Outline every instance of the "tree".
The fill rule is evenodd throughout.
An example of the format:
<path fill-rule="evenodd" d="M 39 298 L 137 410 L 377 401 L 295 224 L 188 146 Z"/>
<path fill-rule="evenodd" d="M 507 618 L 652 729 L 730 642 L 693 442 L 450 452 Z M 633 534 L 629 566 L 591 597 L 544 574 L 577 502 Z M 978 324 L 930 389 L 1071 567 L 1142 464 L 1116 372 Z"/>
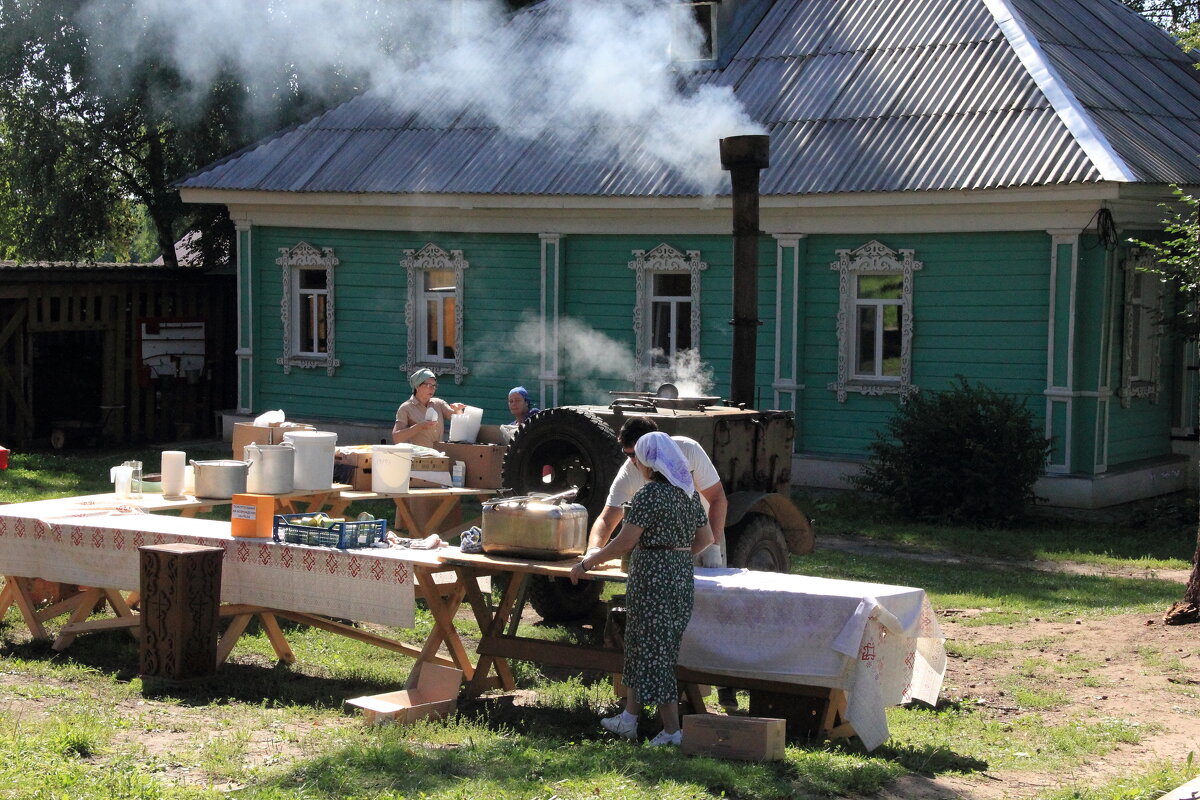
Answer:
<path fill-rule="evenodd" d="M 1177 288 L 1176 315 L 1167 322 L 1179 337 L 1195 341 L 1200 340 L 1200 200 L 1175 187 L 1178 203 L 1166 207 L 1168 215 L 1164 222 L 1164 238 L 1160 241 L 1134 241 L 1133 243 L 1150 251 L 1155 260 L 1149 270 Z M 1174 605 L 1167 613 L 1167 622 L 1200 622 L 1200 526 L 1198 526 L 1196 551 L 1193 560 L 1193 568 L 1182 600 Z"/>

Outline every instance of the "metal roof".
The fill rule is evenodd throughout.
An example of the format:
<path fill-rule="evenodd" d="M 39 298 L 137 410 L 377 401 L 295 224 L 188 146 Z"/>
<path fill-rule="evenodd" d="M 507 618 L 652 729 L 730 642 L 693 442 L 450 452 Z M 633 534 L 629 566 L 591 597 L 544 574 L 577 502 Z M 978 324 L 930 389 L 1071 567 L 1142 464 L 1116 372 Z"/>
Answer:
<path fill-rule="evenodd" d="M 771 134 L 771 166 L 762 176 L 763 195 L 981 189 L 1123 180 L 1156 183 L 1200 183 L 1200 76 L 1193 58 L 1163 32 L 1116 0 L 894 0 L 888 4 L 855 0 L 777 0 L 743 5 L 761 16 L 733 54 L 718 67 L 689 76 L 689 88 L 730 87 L 749 115 Z M 526 139 L 488 125 L 477 109 L 447 109 L 436 96 L 399 106 L 369 93 L 181 180 L 181 188 L 350 193 L 439 193 L 632 197 L 697 195 L 700 190 L 641 149 L 636 133 L 620 149 L 557 131 Z M 519 15 L 521 48 L 536 47 L 553 4 L 571 0 L 546 0 Z"/>

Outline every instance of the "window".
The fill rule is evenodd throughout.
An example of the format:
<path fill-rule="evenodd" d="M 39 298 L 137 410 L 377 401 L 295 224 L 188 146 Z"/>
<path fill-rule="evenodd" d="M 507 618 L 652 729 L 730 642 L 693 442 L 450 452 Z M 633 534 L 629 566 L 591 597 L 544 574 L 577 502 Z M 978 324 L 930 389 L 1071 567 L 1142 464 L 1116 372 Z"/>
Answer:
<path fill-rule="evenodd" d="M 633 250 L 634 260 L 627 264 L 636 274 L 636 295 L 633 326 L 636 344 L 636 361 L 640 370 L 634 381 L 640 384 L 650 379 L 652 370 L 666 366 L 686 352 L 698 350 L 700 333 L 700 275 L 709 266 L 700 259 L 699 251 L 682 252 L 664 243 L 649 251 Z"/>
<path fill-rule="evenodd" d="M 405 309 L 408 336 L 407 361 L 402 370 L 406 375 L 420 367 L 427 367 L 439 374 L 453 374 L 457 384 L 468 371 L 464 365 L 462 345 L 464 273 L 469 266 L 460 250 L 445 251 L 431 242 L 418 252 L 406 249 L 402 264 L 408 272 L 408 296 Z"/>
<path fill-rule="evenodd" d="M 911 351 L 913 331 L 912 304 L 914 273 L 924 265 L 913 259 L 914 250 L 893 251 L 875 240 L 856 250 L 837 250 L 838 261 L 831 263 L 830 268 L 839 272 L 840 308 L 837 321 L 838 353 L 838 379 L 827 387 L 837 393 L 839 402 L 845 402 L 848 392 L 853 391 L 866 395 L 898 394 L 903 397 L 918 390 L 911 383 Z"/>
<path fill-rule="evenodd" d="M 292 367 L 309 368 L 326 368 L 327 374 L 333 375 L 340 362 L 334 356 L 335 309 L 334 298 L 334 268 L 340 263 L 330 248 L 319 249 L 305 242 L 301 242 L 292 248 L 281 248 L 277 264 L 281 267 L 283 287 L 281 306 L 281 318 L 283 334 L 283 355 L 275 360 L 288 375 Z"/>
<path fill-rule="evenodd" d="M 1160 387 L 1161 345 L 1163 312 L 1162 307 L 1162 282 L 1156 274 L 1146 271 L 1153 262 L 1152 254 L 1134 248 L 1123 264 L 1124 280 L 1124 308 L 1121 385 L 1119 395 L 1123 407 L 1129 407 L 1133 398 L 1144 397 L 1156 403 Z"/>
<path fill-rule="evenodd" d="M 717 26 L 718 18 L 715 0 L 704 2 L 682 2 L 672 7 L 672 19 L 673 25 L 671 51 L 674 59 L 678 61 L 709 60 L 717 58 Z"/>

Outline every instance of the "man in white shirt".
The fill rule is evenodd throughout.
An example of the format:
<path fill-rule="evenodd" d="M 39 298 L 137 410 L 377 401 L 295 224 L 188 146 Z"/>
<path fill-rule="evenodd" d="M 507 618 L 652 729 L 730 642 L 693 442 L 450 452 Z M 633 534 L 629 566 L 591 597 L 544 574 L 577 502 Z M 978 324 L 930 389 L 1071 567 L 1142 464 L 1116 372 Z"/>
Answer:
<path fill-rule="evenodd" d="M 654 420 L 647 417 L 631 417 L 623 425 L 617 436 L 626 459 L 613 482 L 603 510 L 589 530 L 588 550 L 604 546 L 623 519 L 624 507 L 647 481 L 630 461 L 634 458 L 634 446 L 641 436 L 658 429 Z M 701 566 L 723 566 L 725 545 L 724 527 L 728 503 L 718 472 L 705 451 L 696 441 L 686 437 L 674 436 L 689 465 L 695 484 L 707 512 L 715 540 L 699 557 Z"/>

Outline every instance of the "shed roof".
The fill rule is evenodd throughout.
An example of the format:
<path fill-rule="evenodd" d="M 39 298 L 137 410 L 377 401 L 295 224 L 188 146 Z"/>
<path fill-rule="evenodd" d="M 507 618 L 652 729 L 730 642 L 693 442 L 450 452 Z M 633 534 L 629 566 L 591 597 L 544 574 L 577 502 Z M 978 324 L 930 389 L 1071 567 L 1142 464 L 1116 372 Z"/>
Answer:
<path fill-rule="evenodd" d="M 742 42 L 728 60 L 691 76 L 688 89 L 728 85 L 748 112 L 771 136 L 771 168 L 762 174 L 763 195 L 986 189 L 1092 183 L 1101 181 L 1200 184 L 1200 78 L 1195 59 L 1165 33 L 1116 0 L 894 0 L 888 4 L 848 0 L 748 0 Z M 632 143 L 583 151 L 562 144 L 553 133 L 526 139 L 491 126 L 474 113 L 425 115 L 396 107 L 390 99 L 368 92 L 301 126 L 276 135 L 180 181 L 182 188 L 287 192 L 597 196 L 626 197 L 698 195 L 700 189 Z M 544 0 L 527 14 L 554 4 L 571 0 Z"/>

